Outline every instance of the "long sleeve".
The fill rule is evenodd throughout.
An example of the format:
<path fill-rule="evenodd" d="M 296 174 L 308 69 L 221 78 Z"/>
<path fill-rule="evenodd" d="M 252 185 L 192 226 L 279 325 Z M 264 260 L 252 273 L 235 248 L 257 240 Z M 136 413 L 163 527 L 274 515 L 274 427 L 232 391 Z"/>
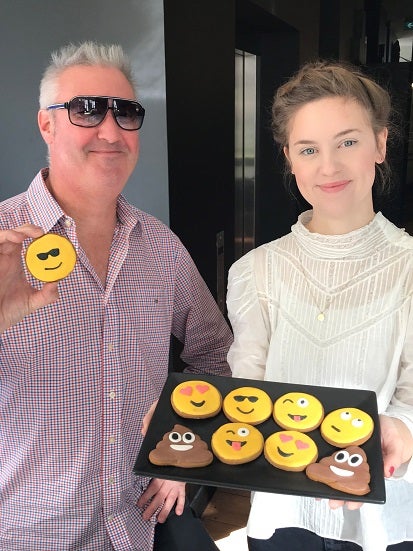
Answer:
<path fill-rule="evenodd" d="M 231 372 L 227 362 L 227 353 L 233 339 L 231 331 L 222 313 L 186 249 L 181 244 L 176 280 L 172 333 L 183 343 L 181 358 L 187 365 L 186 371 L 188 372 L 230 376 Z"/>
<path fill-rule="evenodd" d="M 228 361 L 234 376 L 263 380 L 265 376 L 266 363 L 270 338 L 270 325 L 267 302 L 263 288 L 257 289 L 257 281 L 264 282 L 264 264 L 265 250 L 261 248 L 250 252 L 234 264 L 229 270 L 227 301 L 228 315 L 235 337 L 234 342 L 228 354 Z"/>
<path fill-rule="evenodd" d="M 403 421 L 413 435 L 413 317 L 412 300 L 411 302 L 409 315 L 406 332 L 404 339 L 404 344 L 401 356 L 398 380 L 396 384 L 396 389 L 384 414 L 397 418 Z M 409 482 L 413 483 L 413 460 L 409 460 L 411 461 L 398 470 L 395 477 L 402 477 Z"/>

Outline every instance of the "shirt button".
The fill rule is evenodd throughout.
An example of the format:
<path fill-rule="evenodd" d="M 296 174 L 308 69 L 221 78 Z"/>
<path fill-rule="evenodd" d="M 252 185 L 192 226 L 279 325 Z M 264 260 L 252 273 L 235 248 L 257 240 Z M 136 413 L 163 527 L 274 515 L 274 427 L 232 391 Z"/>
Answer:
<path fill-rule="evenodd" d="M 67 228 L 71 227 L 72 223 L 70 219 L 69 218 L 65 218 L 64 223 L 64 224 Z"/>
<path fill-rule="evenodd" d="M 113 515 L 108 515 L 107 519 L 109 522 L 113 521 L 114 517 Z"/>
<path fill-rule="evenodd" d="M 114 345 L 113 343 L 109 343 L 108 345 L 108 349 L 110 352 L 114 350 Z"/>
<path fill-rule="evenodd" d="M 111 398 L 112 400 L 116 398 L 116 394 L 115 390 L 111 390 L 109 393 L 110 400 Z"/>
<path fill-rule="evenodd" d="M 114 476 L 109 476 L 108 481 L 109 484 L 111 485 L 115 484 L 115 480 Z"/>
<path fill-rule="evenodd" d="M 109 444 L 115 444 L 116 440 L 116 437 L 114 436 L 110 436 L 109 439 Z"/>

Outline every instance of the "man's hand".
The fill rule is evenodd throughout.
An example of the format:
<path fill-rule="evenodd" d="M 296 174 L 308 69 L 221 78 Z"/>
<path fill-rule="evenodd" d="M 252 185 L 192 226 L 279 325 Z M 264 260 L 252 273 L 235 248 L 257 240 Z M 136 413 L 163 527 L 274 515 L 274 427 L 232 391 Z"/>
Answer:
<path fill-rule="evenodd" d="M 30 286 L 26 279 L 23 269 L 21 258 L 22 242 L 27 238 L 38 238 L 45 232 L 39 227 L 27 224 L 12 230 L 6 230 L 0 231 L 0 333 L 20 321 L 26 316 L 38 309 L 58 300 L 58 283 L 45 283 L 40 291 Z"/>
<path fill-rule="evenodd" d="M 153 515 L 157 514 L 157 521 L 164 523 L 176 502 L 175 513 L 180 516 L 184 510 L 185 500 L 185 483 L 160 479 L 152 479 L 147 488 L 140 498 L 137 504 L 139 507 L 144 508 L 143 517 L 144 520 L 149 520 Z"/>
<path fill-rule="evenodd" d="M 156 400 L 150 407 L 143 419 L 141 430 L 141 435 L 145 436 L 151 420 L 157 404 L 159 400 Z"/>

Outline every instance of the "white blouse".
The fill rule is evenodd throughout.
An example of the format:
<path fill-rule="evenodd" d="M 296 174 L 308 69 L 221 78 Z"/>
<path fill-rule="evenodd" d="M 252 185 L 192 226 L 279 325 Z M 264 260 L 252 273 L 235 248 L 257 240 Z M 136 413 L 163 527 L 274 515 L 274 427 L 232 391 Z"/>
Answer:
<path fill-rule="evenodd" d="M 311 233 L 305 227 L 312 215 L 311 210 L 300 215 L 290 234 L 249 252 L 232 266 L 229 272 L 227 304 L 229 317 L 234 333 L 234 342 L 227 356 L 234 376 L 301 384 L 365 389 L 377 392 L 379 412 L 403 420 L 413 434 L 413 314 L 411 306 L 413 291 L 413 238 L 390 222 L 379 212 L 367 226 L 347 234 L 334 236 Z M 413 460 L 399 468 L 391 479 L 386 479 L 386 505 L 364 504 L 357 512 L 346 509 L 331 510 L 326 500 L 257 492 L 253 494 L 248 529 L 250 537 L 268 539 L 276 528 L 297 526 L 310 530 L 324 537 L 352 541 L 363 547 L 364 551 L 385 551 L 387 545 L 413 539 Z"/>

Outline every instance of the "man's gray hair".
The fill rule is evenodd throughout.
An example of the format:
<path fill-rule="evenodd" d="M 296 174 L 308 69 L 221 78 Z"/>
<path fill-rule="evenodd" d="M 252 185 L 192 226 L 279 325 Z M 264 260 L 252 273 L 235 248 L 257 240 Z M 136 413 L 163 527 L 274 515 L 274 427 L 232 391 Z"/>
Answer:
<path fill-rule="evenodd" d="M 100 66 L 113 67 L 119 69 L 123 74 L 136 92 L 136 85 L 131 66 L 130 60 L 119 44 L 101 44 L 90 41 L 77 44 L 69 44 L 56 51 L 51 54 L 51 61 L 44 73 L 40 83 L 39 105 L 42 110 L 56 101 L 57 87 L 58 79 L 61 73 L 69 67 L 82 65 L 89 66 Z"/>

